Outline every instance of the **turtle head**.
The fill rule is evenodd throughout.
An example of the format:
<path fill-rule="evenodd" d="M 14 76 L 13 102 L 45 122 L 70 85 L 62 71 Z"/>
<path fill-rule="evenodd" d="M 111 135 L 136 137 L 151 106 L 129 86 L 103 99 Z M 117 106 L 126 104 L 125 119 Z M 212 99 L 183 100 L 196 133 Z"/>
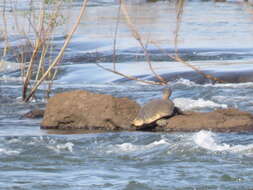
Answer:
<path fill-rule="evenodd" d="M 163 91 L 163 99 L 165 99 L 165 100 L 169 98 L 171 96 L 172 92 L 170 88 L 164 88 Z"/>

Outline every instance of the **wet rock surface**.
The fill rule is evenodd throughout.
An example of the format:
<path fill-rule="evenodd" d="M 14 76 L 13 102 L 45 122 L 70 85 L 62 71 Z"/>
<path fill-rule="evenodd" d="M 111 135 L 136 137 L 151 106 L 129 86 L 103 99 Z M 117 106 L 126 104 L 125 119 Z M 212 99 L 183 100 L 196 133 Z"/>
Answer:
<path fill-rule="evenodd" d="M 32 110 L 24 114 L 22 117 L 27 118 L 33 119 L 38 118 L 43 118 L 44 114 L 44 110 L 39 109 L 35 109 L 33 110 Z"/>
<path fill-rule="evenodd" d="M 209 130 L 217 132 L 240 132 L 253 131 L 253 115 L 250 113 L 241 111 L 237 109 L 229 108 L 231 109 L 219 109 L 212 112 L 186 112 L 181 115 L 177 115 L 167 120 L 166 125 L 162 126 L 158 126 L 153 129 L 156 131 L 162 131 L 171 132 L 175 131 L 186 132 L 190 132 L 202 130 Z"/>
<path fill-rule="evenodd" d="M 127 98 L 117 98 L 110 95 L 99 94 L 78 90 L 76 91 L 66 92 L 58 94 L 49 99 L 44 115 L 43 120 L 41 124 L 41 128 L 46 129 L 63 129 L 74 130 L 78 129 L 94 131 L 107 131 L 124 130 L 131 131 L 135 130 L 142 131 L 178 132 L 190 132 L 202 130 L 209 130 L 219 132 L 242 132 L 253 131 L 253 114 L 235 109 L 231 108 L 227 109 L 220 109 L 210 112 L 181 112 L 169 118 L 163 118 L 143 127 L 135 127 L 131 125 L 140 110 L 140 106 L 134 101 Z"/>
<path fill-rule="evenodd" d="M 85 91 L 77 90 L 78 91 L 73 91 L 61 93 L 57 94 L 49 99 L 45 112 L 43 120 L 41 124 L 41 128 L 48 129 L 77 129 L 100 130 L 133 130 L 131 126 L 131 122 L 136 116 L 140 108 L 140 106 L 134 101 L 127 98 L 117 98 L 110 95 L 98 94 L 93 93 Z"/>

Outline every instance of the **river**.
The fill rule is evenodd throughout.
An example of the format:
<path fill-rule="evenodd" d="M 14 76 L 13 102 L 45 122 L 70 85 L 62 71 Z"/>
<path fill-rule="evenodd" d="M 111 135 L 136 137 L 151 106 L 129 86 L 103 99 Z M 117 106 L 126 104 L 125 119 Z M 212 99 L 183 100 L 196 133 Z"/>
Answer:
<path fill-rule="evenodd" d="M 166 190 L 170 189 L 183 190 L 248 190 L 253 188 L 253 133 L 216 133 L 209 131 L 202 131 L 190 133 L 117 132 L 93 133 L 81 133 L 44 130 L 40 129 L 41 119 L 32 119 L 22 118 L 23 114 L 34 108 L 44 108 L 46 101 L 43 95 L 45 90 L 43 86 L 37 91 L 37 100 L 28 104 L 21 101 L 22 83 L 17 65 L 13 63 L 15 55 L 10 55 L 4 60 L 9 61 L 0 72 L 0 189 L 13 190 L 55 189 L 70 190 L 88 189 L 93 190 L 152 190 Z M 186 1 L 178 42 L 179 53 L 182 58 L 205 72 L 229 81 L 221 84 L 205 79 L 190 68 L 169 58 L 166 53 L 174 53 L 173 35 L 176 25 L 174 3 L 169 1 L 160 1 L 128 0 L 129 14 L 144 40 L 155 40 L 164 51 L 161 51 L 156 47 L 148 43 L 148 49 L 155 71 L 170 81 L 169 86 L 173 89 L 172 99 L 178 107 L 184 110 L 209 111 L 219 108 L 233 107 L 253 113 L 253 79 L 251 75 L 253 68 L 253 16 L 250 7 L 241 2 L 231 1 L 218 3 L 211 1 Z M 88 90 L 93 92 L 110 94 L 119 97 L 128 97 L 142 104 L 151 99 L 161 97 L 162 86 L 149 85 L 126 79 L 97 67 L 94 63 L 98 61 L 104 66 L 112 68 L 114 38 L 118 4 L 112 0 L 91 0 L 86 13 L 82 19 L 79 27 L 65 53 L 63 60 L 58 67 L 59 71 L 53 86 L 52 93 L 78 89 Z M 120 18 L 116 49 L 117 69 L 122 72 L 136 76 L 146 80 L 156 80 L 149 68 L 142 50 L 132 35 L 123 18 Z M 62 45 L 67 28 L 60 28 L 53 42 L 56 53 Z M 66 13 L 76 17 L 82 1 L 74 1 L 65 7 Z M 10 46 L 15 47 L 22 43 L 22 38 L 8 27 L 10 35 Z M 18 16 L 29 8 L 29 0 L 16 1 Z M 8 0 L 7 6 L 11 15 L 11 7 Z M 4 46 L 3 39 L 0 43 L 0 51 Z M 75 22 L 71 19 L 68 26 Z M 4 1 L 0 0 L 1 9 Z M 7 21 L 13 24 L 11 18 Z M 1 20 L 0 27 L 4 26 Z"/>

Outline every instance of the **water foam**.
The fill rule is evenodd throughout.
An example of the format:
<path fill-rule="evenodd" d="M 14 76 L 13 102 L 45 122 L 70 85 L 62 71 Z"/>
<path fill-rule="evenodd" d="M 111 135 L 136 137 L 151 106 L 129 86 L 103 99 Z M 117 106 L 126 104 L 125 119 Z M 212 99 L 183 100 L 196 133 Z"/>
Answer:
<path fill-rule="evenodd" d="M 200 86 L 198 84 L 188 79 L 181 78 L 179 79 L 176 81 L 175 81 L 174 85 L 183 85 L 191 87 L 196 86 Z"/>
<path fill-rule="evenodd" d="M 241 153 L 245 152 L 252 153 L 253 151 L 253 144 L 245 145 L 231 145 L 224 143 L 220 143 L 215 139 L 215 135 L 213 132 L 209 131 L 200 131 L 193 136 L 193 140 L 196 144 L 202 148 L 213 151 L 222 151 L 237 152 L 241 152 Z"/>
<path fill-rule="evenodd" d="M 190 110 L 198 108 L 227 108 L 227 105 L 225 104 L 219 104 L 214 102 L 210 100 L 205 100 L 201 98 L 196 100 L 188 98 L 177 98 L 173 100 L 173 101 L 177 107 L 181 108 L 183 110 Z"/>
<path fill-rule="evenodd" d="M 211 87 L 216 88 L 214 87 L 221 88 L 252 88 L 253 86 L 253 82 L 249 82 L 235 83 L 219 83 L 213 84 L 209 83 L 202 85 L 204 84 L 200 84 L 196 83 L 195 82 L 188 79 L 186 79 L 182 78 L 178 80 L 173 84 L 176 85 L 182 85 L 190 87 Z"/>
<path fill-rule="evenodd" d="M 8 142 L 9 144 L 13 144 L 20 143 L 22 141 L 20 139 L 14 138 L 12 140 L 11 138 Z"/>
<path fill-rule="evenodd" d="M 20 151 L 13 150 L 9 150 L 1 148 L 0 149 L 0 154 L 10 155 L 8 156 L 12 155 L 16 155 L 20 154 Z"/>
<path fill-rule="evenodd" d="M 165 140 L 167 139 L 160 139 L 162 140 L 152 142 L 152 143 L 145 145 L 135 145 L 131 143 L 127 143 L 119 144 L 115 145 L 113 149 L 109 151 L 106 152 L 108 153 L 121 151 L 119 152 L 131 152 L 147 150 L 155 147 L 163 145 L 168 145 L 169 143 Z"/>
<path fill-rule="evenodd" d="M 45 137 L 42 136 L 38 137 L 33 137 L 31 142 L 27 143 L 28 145 L 32 145 L 32 146 L 36 145 L 36 146 L 41 144 L 44 145 L 46 144 L 46 148 L 47 148 L 56 152 L 59 153 L 63 150 L 70 151 L 68 152 L 73 152 L 73 148 L 74 144 L 72 142 L 60 143 L 55 139 L 49 138 L 51 137 Z"/>
<path fill-rule="evenodd" d="M 55 152 L 60 153 L 62 149 L 63 150 L 66 150 L 70 152 L 73 152 L 73 148 L 74 144 L 70 142 L 68 142 L 64 144 L 56 144 L 48 146 L 46 147 L 48 148 L 55 151 Z"/>

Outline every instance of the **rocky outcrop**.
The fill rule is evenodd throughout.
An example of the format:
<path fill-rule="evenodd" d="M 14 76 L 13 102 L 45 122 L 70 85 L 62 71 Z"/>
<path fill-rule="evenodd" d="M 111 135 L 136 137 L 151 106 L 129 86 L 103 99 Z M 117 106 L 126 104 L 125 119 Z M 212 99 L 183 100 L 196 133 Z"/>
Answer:
<path fill-rule="evenodd" d="M 49 99 L 44 115 L 43 120 L 41 124 L 41 128 L 48 129 L 81 129 L 93 131 L 100 130 L 104 131 L 127 130 L 143 130 L 150 131 L 173 132 L 190 132 L 202 130 L 209 130 L 219 132 L 240 132 L 253 131 L 253 115 L 250 113 L 241 111 L 237 109 L 221 109 L 210 112 L 185 112 L 177 114 L 167 119 L 162 119 L 149 125 L 144 128 L 136 128 L 131 125 L 139 110 L 140 106 L 134 101 L 127 98 L 117 98 L 110 95 L 97 94 L 81 90 L 77 91 L 66 92 L 57 94 Z"/>
<path fill-rule="evenodd" d="M 41 124 L 41 128 L 48 129 L 77 129 L 100 130 L 134 130 L 131 126 L 131 122 L 136 116 L 140 108 L 140 106 L 134 101 L 127 98 L 117 98 L 110 95 L 98 94 L 93 93 L 85 91 L 77 90 L 78 91 L 73 91 L 61 93 L 57 94 L 49 99 L 44 115 L 43 120 Z"/>
<path fill-rule="evenodd" d="M 175 131 L 186 132 L 190 132 L 202 130 L 209 130 L 219 132 L 238 132 L 253 131 L 253 116 L 251 113 L 245 112 L 235 109 L 229 108 L 231 109 L 222 109 L 216 110 L 212 112 L 186 112 L 182 115 L 177 115 L 171 118 L 166 120 L 166 122 L 163 121 L 164 126 L 158 126 L 153 129 L 156 131 L 160 131 L 171 132 Z"/>

